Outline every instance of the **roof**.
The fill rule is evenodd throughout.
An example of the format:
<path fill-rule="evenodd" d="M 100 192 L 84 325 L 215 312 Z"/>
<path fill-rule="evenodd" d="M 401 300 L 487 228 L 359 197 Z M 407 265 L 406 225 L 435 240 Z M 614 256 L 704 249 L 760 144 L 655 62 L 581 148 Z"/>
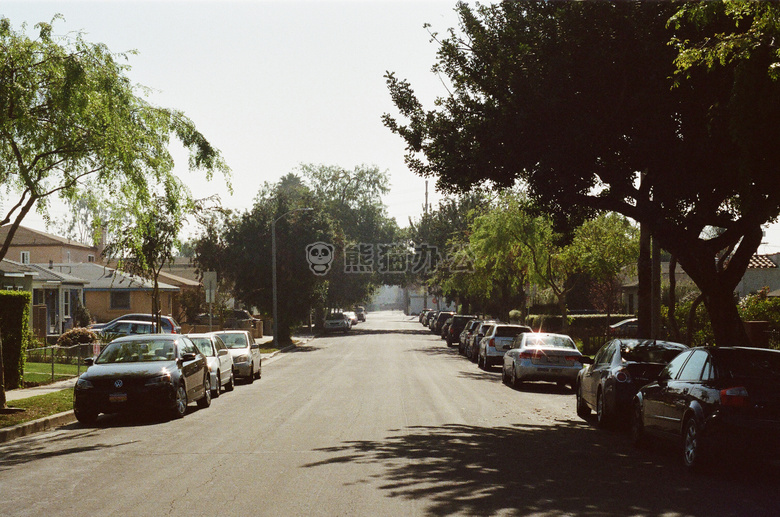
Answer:
<path fill-rule="evenodd" d="M 38 276 L 38 273 L 28 265 L 23 264 L 7 259 L 3 259 L 0 263 L 0 275 L 8 277 Z"/>
<path fill-rule="evenodd" d="M 180 287 L 200 287 L 200 282 L 169 273 L 164 271 L 160 271 L 159 278 L 172 285 Z"/>
<path fill-rule="evenodd" d="M 29 267 L 37 273 L 37 280 L 45 282 L 57 282 L 67 284 L 86 284 L 86 281 L 78 277 L 60 271 L 52 270 L 37 264 L 30 264 Z"/>
<path fill-rule="evenodd" d="M 778 268 L 777 264 L 771 259 L 769 255 L 760 255 L 756 254 L 751 257 L 748 265 L 748 269 L 763 269 Z"/>
<path fill-rule="evenodd" d="M 127 274 L 112 268 L 95 263 L 59 263 L 61 264 L 42 265 L 42 267 L 61 273 L 65 273 L 86 281 L 85 290 L 89 291 L 112 290 L 153 290 L 153 282 L 134 275 Z M 178 287 L 166 283 L 158 282 L 159 290 L 164 291 L 179 291 Z"/>
<path fill-rule="evenodd" d="M 54 245 L 61 246 L 66 246 L 91 250 L 97 249 L 97 247 L 78 242 L 72 239 L 51 234 L 22 226 L 19 226 L 14 236 L 12 243 L 13 246 L 23 246 L 27 247 L 42 246 L 50 246 Z M 10 224 L 0 227 L 0 238 L 5 238 L 10 228 Z"/>

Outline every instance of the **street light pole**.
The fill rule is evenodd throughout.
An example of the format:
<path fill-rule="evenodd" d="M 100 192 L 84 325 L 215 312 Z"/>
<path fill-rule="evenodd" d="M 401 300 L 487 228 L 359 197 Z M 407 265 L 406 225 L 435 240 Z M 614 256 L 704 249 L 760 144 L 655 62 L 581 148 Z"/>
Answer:
<path fill-rule="evenodd" d="M 276 256 L 276 237 L 275 226 L 278 221 L 291 213 L 299 211 L 312 211 L 313 208 L 308 207 L 306 208 L 300 208 L 291 210 L 283 214 L 272 221 L 271 228 L 272 252 L 272 287 L 273 309 L 273 345 L 278 347 L 278 310 L 277 287 Z"/>

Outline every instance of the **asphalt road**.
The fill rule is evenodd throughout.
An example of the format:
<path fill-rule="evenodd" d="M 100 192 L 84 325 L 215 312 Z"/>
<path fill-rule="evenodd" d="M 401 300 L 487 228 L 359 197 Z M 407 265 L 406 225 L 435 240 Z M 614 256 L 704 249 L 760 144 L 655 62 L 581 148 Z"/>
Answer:
<path fill-rule="evenodd" d="M 542 382 L 517 392 L 501 384 L 499 369 L 484 373 L 411 318 L 398 312 L 372 313 L 347 336 L 337 335 L 315 339 L 294 352 L 282 354 L 264 363 L 262 379 L 216 398 L 209 409 L 198 410 L 193 404 L 186 418 L 172 422 L 104 415 L 93 428 L 76 424 L 0 445 L 0 514 L 42 516 L 73 515 L 267 515 L 278 516 L 557 515 L 736 516 L 779 515 L 777 494 L 780 478 L 777 466 L 722 471 L 698 476 L 685 472 L 674 452 L 663 447 L 636 451 L 623 431 L 603 431 L 575 416 L 573 394 Z"/>

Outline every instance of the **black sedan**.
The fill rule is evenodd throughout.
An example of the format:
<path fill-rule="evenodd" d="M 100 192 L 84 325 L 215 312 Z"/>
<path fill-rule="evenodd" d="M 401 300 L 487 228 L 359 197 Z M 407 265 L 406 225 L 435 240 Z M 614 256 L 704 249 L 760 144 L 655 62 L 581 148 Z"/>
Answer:
<path fill-rule="evenodd" d="M 634 399 L 632 422 L 632 439 L 637 446 L 643 444 L 648 435 L 668 438 L 679 444 L 685 466 L 692 469 L 699 467 L 709 454 L 717 451 L 730 454 L 737 458 L 754 459 L 776 459 L 780 457 L 780 351 L 743 347 L 694 348 L 681 354 L 668 364 L 655 381 L 642 388 Z"/>
<path fill-rule="evenodd" d="M 592 408 L 596 410 L 598 425 L 602 427 L 618 420 L 621 415 L 627 418 L 630 414 L 631 403 L 634 396 L 641 387 L 654 380 L 665 366 L 682 351 L 689 349 L 685 345 L 672 342 L 641 339 L 616 339 L 606 343 L 597 353 L 592 361 L 586 359 L 582 361 L 589 364 L 579 372 L 575 389 L 577 414 L 585 419 L 590 413 Z"/>
<path fill-rule="evenodd" d="M 110 342 L 96 359 L 86 361 L 90 368 L 78 378 L 74 391 L 74 414 L 81 423 L 94 423 L 99 414 L 132 411 L 144 408 L 155 409 L 175 418 L 184 416 L 189 401 L 196 401 L 201 408 L 209 407 L 211 400 L 210 379 L 206 359 L 197 349 L 191 340 L 185 336 L 173 334 L 149 334 L 123 337 Z"/>

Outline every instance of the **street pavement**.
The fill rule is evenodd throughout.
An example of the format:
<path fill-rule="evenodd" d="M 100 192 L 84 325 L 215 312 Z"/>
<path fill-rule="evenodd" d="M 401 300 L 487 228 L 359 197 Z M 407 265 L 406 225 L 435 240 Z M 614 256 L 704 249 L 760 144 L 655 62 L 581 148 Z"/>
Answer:
<path fill-rule="evenodd" d="M 207 409 L 191 407 L 184 419 L 165 421 L 118 415 L 101 416 L 94 427 L 74 423 L 0 445 L 0 482 L 4 515 L 116 515 L 423 516 L 464 515 L 707 516 L 777 515 L 778 468 L 769 465 L 746 470 L 721 469 L 713 474 L 692 475 L 684 470 L 676 452 L 662 447 L 635 451 L 623 430 L 598 430 L 593 421 L 576 417 L 573 394 L 552 384 L 532 383 L 517 391 L 502 385 L 499 370 L 483 372 L 411 318 L 397 312 L 372 313 L 348 335 L 322 336 L 264 362 L 262 379 L 222 395 Z"/>

